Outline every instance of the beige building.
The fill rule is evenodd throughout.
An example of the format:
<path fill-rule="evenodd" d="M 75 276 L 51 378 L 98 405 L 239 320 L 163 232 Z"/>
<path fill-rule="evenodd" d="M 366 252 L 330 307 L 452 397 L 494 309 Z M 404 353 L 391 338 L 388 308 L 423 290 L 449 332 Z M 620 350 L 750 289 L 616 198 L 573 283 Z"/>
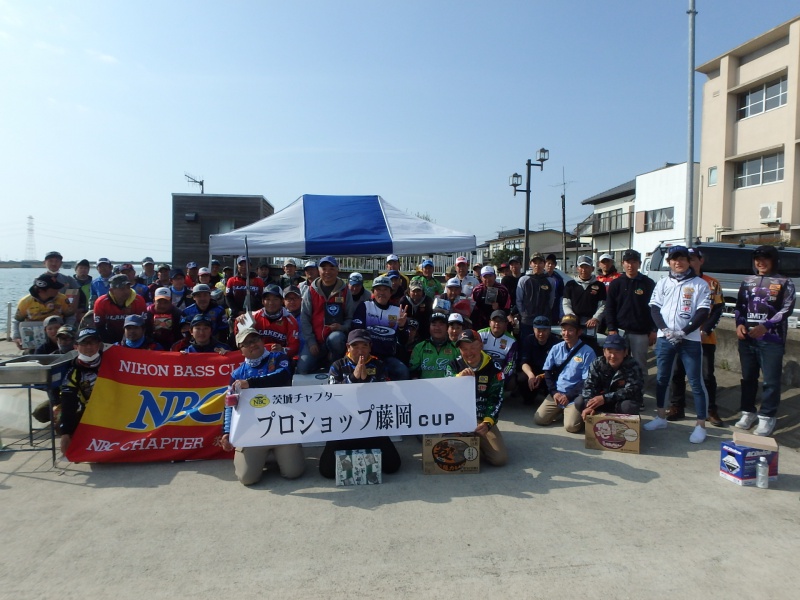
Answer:
<path fill-rule="evenodd" d="M 800 141 L 800 16 L 789 21 L 699 66 L 697 70 L 707 76 L 703 89 L 700 174 L 699 215 L 696 226 L 699 237 L 704 240 L 737 241 L 744 237 L 748 243 L 783 240 L 800 241 L 800 157 L 797 152 Z"/>

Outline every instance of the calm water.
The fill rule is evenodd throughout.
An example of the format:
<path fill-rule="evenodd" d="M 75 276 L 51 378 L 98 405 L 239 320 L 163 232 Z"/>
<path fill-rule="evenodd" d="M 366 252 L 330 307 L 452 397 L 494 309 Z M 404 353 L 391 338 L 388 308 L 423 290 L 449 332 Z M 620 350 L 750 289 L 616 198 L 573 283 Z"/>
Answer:
<path fill-rule="evenodd" d="M 28 290 L 37 276 L 45 271 L 42 269 L 13 268 L 15 269 L 0 269 L 0 334 L 4 339 L 7 330 L 8 314 L 8 303 L 11 302 L 11 310 L 12 318 L 16 308 L 17 302 L 24 296 L 28 294 Z M 89 272 L 92 277 L 97 276 L 97 272 L 93 270 Z M 71 271 L 64 271 L 65 274 L 72 275 Z"/>

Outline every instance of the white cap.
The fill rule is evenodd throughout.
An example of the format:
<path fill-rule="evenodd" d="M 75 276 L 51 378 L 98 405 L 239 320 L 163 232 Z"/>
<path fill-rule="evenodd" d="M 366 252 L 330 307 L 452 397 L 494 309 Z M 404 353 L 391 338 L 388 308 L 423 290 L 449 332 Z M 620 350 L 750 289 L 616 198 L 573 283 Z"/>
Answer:
<path fill-rule="evenodd" d="M 460 313 L 454 312 L 449 315 L 448 319 L 448 323 L 452 323 L 455 322 L 463 324 L 464 323 L 464 319 L 462 315 Z"/>
<path fill-rule="evenodd" d="M 386 257 L 386 261 L 387 263 L 391 261 L 398 261 L 399 263 L 399 258 L 398 256 L 394 254 L 391 254 Z"/>
<path fill-rule="evenodd" d="M 605 260 L 609 260 L 613 261 L 614 259 L 612 255 L 607 253 L 603 253 L 599 258 L 598 261 L 601 262 Z"/>
<path fill-rule="evenodd" d="M 483 266 L 480 272 L 481 276 L 489 274 L 495 275 L 496 273 L 494 267 L 490 265 Z"/>

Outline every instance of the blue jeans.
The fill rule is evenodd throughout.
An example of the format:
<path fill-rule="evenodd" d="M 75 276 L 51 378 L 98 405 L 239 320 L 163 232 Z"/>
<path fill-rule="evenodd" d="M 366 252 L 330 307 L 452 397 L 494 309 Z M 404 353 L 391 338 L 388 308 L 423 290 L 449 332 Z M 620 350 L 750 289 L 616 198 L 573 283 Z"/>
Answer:
<path fill-rule="evenodd" d="M 738 345 L 741 366 L 742 378 L 741 411 L 756 412 L 755 400 L 758 387 L 759 369 L 763 375 L 763 387 L 761 409 L 758 414 L 767 417 L 775 417 L 780 403 L 782 361 L 786 347 L 782 344 L 749 339 L 739 340 Z"/>
<path fill-rule="evenodd" d="M 658 337 L 656 344 L 655 351 L 657 367 L 657 384 L 656 393 L 657 407 L 660 409 L 664 407 L 676 356 L 681 360 L 692 390 L 695 404 L 696 416 L 697 420 L 705 420 L 707 413 L 708 398 L 702 375 L 702 342 L 685 340 L 676 346 L 671 344 L 666 338 Z"/>
<path fill-rule="evenodd" d="M 305 345 L 300 354 L 297 366 L 297 370 L 298 374 L 309 374 L 314 372 L 320 364 L 329 364 L 344 356 L 346 348 L 346 344 L 347 334 L 341 331 L 334 331 L 329 334 L 324 343 L 319 346 L 320 352 L 318 356 L 314 356 L 309 349 L 308 344 Z"/>

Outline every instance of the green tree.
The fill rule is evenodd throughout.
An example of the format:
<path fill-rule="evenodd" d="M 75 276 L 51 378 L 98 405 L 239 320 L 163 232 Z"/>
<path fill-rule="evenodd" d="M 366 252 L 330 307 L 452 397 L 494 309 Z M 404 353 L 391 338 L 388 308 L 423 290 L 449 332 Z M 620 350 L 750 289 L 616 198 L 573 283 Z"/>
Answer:
<path fill-rule="evenodd" d="M 507 263 L 510 258 L 514 256 L 521 256 L 521 252 L 519 249 L 515 249 L 505 249 L 499 250 L 493 253 L 491 261 L 493 265 L 499 265 L 503 263 Z"/>

